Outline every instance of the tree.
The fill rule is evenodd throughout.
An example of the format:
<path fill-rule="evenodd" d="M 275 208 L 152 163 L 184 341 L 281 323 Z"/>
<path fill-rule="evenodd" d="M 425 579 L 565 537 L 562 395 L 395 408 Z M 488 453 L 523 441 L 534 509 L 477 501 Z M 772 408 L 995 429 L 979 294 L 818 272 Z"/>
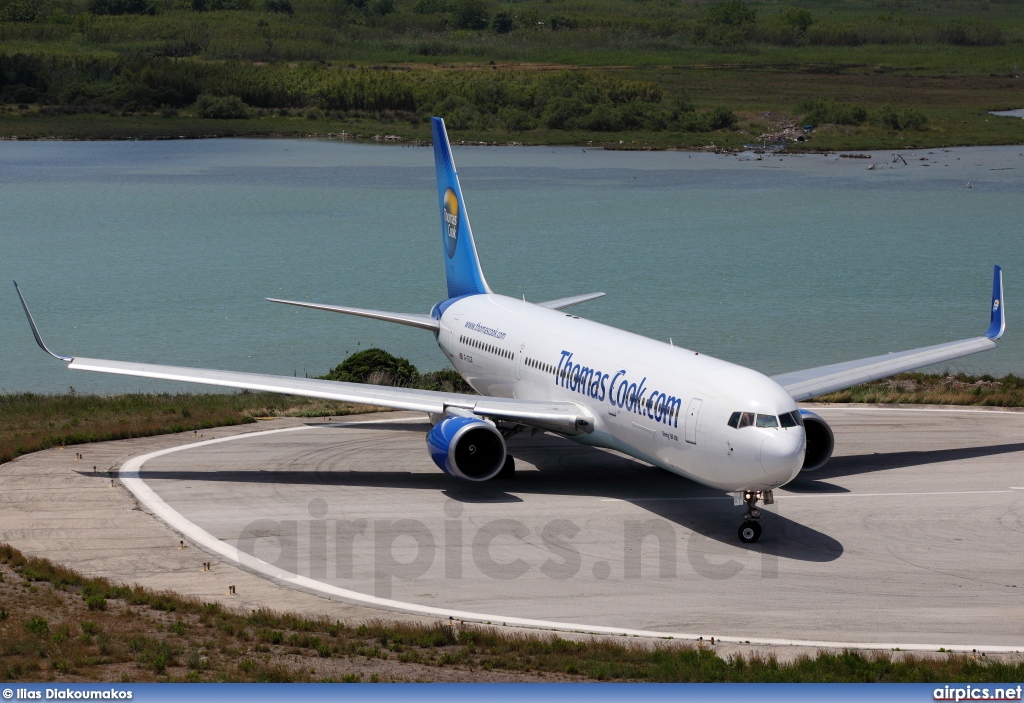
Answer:
<path fill-rule="evenodd" d="M 369 379 L 380 382 L 385 380 L 390 381 L 389 385 L 407 386 L 419 377 L 418 369 L 406 359 L 394 356 L 380 348 L 371 348 L 351 355 L 327 374 L 323 379 L 350 382 L 365 382 Z"/>
<path fill-rule="evenodd" d="M 490 17 L 486 4 L 483 0 L 458 0 L 455 5 L 454 9 L 455 15 L 455 27 L 462 29 L 480 30 L 484 29 L 489 25 Z"/>
<path fill-rule="evenodd" d="M 783 13 L 782 18 L 784 22 L 800 32 L 806 32 L 809 27 L 813 24 L 813 18 L 810 12 L 806 9 L 794 7 L 790 7 Z"/>
<path fill-rule="evenodd" d="M 266 0 L 265 5 L 266 11 L 284 14 L 292 17 L 294 14 L 294 10 L 290 0 Z"/>
<path fill-rule="evenodd" d="M 94 15 L 115 15 L 136 14 L 140 15 L 144 14 L 155 15 L 155 8 L 146 0 L 90 0 L 88 7 L 90 13 Z"/>

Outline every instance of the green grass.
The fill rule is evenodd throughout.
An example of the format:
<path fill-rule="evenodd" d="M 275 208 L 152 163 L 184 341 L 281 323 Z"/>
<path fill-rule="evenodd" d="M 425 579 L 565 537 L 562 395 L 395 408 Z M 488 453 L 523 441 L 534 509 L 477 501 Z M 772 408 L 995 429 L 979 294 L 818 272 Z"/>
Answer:
<path fill-rule="evenodd" d="M 257 417 L 276 416 L 295 416 L 306 417 L 339 416 L 376 410 L 371 407 L 267 393 L 242 392 L 229 394 L 131 394 L 107 397 L 75 394 L 41 395 L 28 393 L 0 395 L 0 464 L 24 454 L 53 447 L 157 435 L 249 423 Z"/>
<path fill-rule="evenodd" d="M 621 638 L 569 640 L 553 635 L 524 634 L 456 623 L 371 622 L 357 625 L 266 610 L 235 612 L 213 603 L 89 577 L 41 558 L 27 557 L 12 546 L 0 543 L 0 605 L 5 616 L 0 622 L 0 680 L 109 680 L 114 673 L 126 681 L 306 681 L 311 680 L 360 681 L 376 662 L 388 662 L 391 680 L 436 680 L 429 672 L 456 667 L 460 679 L 472 679 L 475 671 L 524 673 L 544 679 L 667 682 L 1015 682 L 1024 677 L 1024 664 L 951 654 L 929 657 L 889 652 L 865 654 L 850 651 L 803 656 L 787 663 L 766 656 L 720 658 L 711 647 L 665 642 L 653 648 Z"/>

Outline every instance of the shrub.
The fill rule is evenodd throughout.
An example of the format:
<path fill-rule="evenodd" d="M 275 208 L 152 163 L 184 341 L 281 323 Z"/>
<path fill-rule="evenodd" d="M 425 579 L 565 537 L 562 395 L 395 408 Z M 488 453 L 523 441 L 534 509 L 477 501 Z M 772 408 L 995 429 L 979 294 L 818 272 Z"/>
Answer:
<path fill-rule="evenodd" d="M 576 29 L 579 23 L 574 19 L 566 16 L 558 15 L 556 16 L 552 16 L 549 20 L 549 24 L 552 30 L 556 31 L 564 29 Z"/>
<path fill-rule="evenodd" d="M 150 15 L 155 14 L 155 8 L 146 0 L 89 0 L 88 9 L 91 14 L 98 15 L 119 15 L 134 14 L 139 15 L 146 14 Z"/>
<path fill-rule="evenodd" d="M 490 20 L 490 16 L 484 0 L 457 0 L 454 6 L 455 22 L 454 20 L 455 27 L 461 29 L 478 30 L 485 29 L 488 25 Z"/>
<path fill-rule="evenodd" d="M 706 113 L 707 124 L 710 130 L 717 130 L 731 128 L 735 126 L 737 119 L 733 112 L 723 107 L 717 107 Z"/>
<path fill-rule="evenodd" d="M 25 623 L 25 629 L 31 633 L 40 636 L 45 636 L 49 633 L 49 629 L 47 621 L 41 618 L 33 618 Z"/>
<path fill-rule="evenodd" d="M 887 104 L 878 109 L 875 115 L 876 120 L 885 126 L 898 131 L 907 130 L 924 130 L 927 123 L 927 118 L 921 111 L 914 108 L 904 108 L 900 109 L 891 104 Z"/>
<path fill-rule="evenodd" d="M 37 90 L 31 87 L 25 86 L 20 86 L 13 91 L 11 95 L 14 103 L 35 103 L 39 98 L 39 94 Z"/>
<path fill-rule="evenodd" d="M 813 18 L 810 12 L 806 9 L 794 7 L 789 7 L 782 15 L 782 21 L 786 24 L 800 32 L 806 32 L 809 27 L 813 24 Z"/>
<path fill-rule="evenodd" d="M 867 120 L 868 112 L 865 108 L 857 105 L 842 102 L 827 98 L 820 98 L 805 101 L 798 106 L 798 110 L 802 113 L 804 122 L 810 124 L 833 124 L 856 125 L 862 124 Z"/>
<path fill-rule="evenodd" d="M 265 9 L 270 12 L 285 14 L 292 17 L 294 14 L 294 9 L 290 1 L 291 0 L 266 0 L 265 5 Z"/>
<path fill-rule="evenodd" d="M 741 0 L 723 0 L 707 6 L 695 28 L 695 38 L 716 45 L 730 45 L 739 43 L 749 38 L 755 28 L 756 20 L 756 9 L 750 7 Z"/>
<path fill-rule="evenodd" d="M 99 594 L 86 595 L 85 602 L 89 610 L 106 610 L 106 601 L 105 597 Z"/>
<path fill-rule="evenodd" d="M 491 28 L 497 33 L 501 34 L 513 31 L 516 26 L 515 16 L 508 12 L 503 11 L 495 14 L 491 22 Z"/>
<path fill-rule="evenodd" d="M 417 369 L 407 359 L 394 356 L 380 348 L 371 348 L 352 355 L 322 378 L 329 380 L 352 382 L 364 382 L 372 375 L 388 375 L 392 381 L 391 385 L 406 386 L 419 375 Z"/>
<path fill-rule="evenodd" d="M 39 17 L 40 13 L 38 7 L 32 3 L 19 1 L 12 2 L 0 3 L 0 22 L 35 22 Z"/>
<path fill-rule="evenodd" d="M 252 115 L 249 107 L 238 97 L 233 95 L 223 97 L 219 97 L 207 94 L 202 94 L 196 100 L 194 107 L 197 117 L 212 119 L 247 119 Z"/>

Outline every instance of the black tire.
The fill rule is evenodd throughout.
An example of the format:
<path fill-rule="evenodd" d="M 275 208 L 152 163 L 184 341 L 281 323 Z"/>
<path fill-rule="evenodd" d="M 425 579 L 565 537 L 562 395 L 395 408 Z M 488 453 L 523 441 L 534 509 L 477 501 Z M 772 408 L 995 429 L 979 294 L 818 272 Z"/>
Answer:
<path fill-rule="evenodd" d="M 761 527 L 759 523 L 747 520 L 741 525 L 738 532 L 739 538 L 743 543 L 756 543 L 761 535 Z"/>
<path fill-rule="evenodd" d="M 515 461 L 512 455 L 508 454 L 501 469 L 495 478 L 501 480 L 508 480 L 514 478 L 515 474 Z"/>

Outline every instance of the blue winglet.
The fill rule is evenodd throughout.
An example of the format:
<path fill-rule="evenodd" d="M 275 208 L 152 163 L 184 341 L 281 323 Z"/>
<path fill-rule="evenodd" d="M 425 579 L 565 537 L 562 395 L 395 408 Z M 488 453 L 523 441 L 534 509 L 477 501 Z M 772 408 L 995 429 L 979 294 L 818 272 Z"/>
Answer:
<path fill-rule="evenodd" d="M 994 268 L 993 291 L 991 305 L 991 312 L 990 325 L 985 334 L 986 337 L 995 340 L 999 339 L 1003 334 L 1005 330 L 1005 308 L 1003 294 L 1003 284 L 1001 267 L 997 265 Z"/>
<path fill-rule="evenodd" d="M 490 293 L 481 268 L 443 120 L 434 116 L 431 120 L 441 222 L 443 254 L 445 264 L 449 299 L 467 295 Z"/>

